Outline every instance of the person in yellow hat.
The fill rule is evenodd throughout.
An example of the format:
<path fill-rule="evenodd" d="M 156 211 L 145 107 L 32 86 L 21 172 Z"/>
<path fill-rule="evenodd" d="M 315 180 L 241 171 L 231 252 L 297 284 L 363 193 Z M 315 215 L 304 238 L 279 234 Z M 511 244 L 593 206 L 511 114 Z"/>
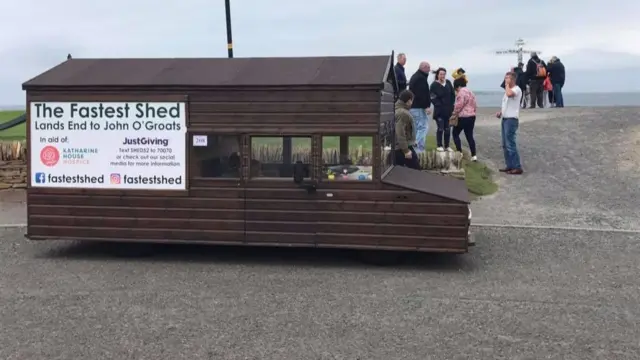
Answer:
<path fill-rule="evenodd" d="M 468 78 L 467 78 L 465 70 L 462 68 L 458 68 L 454 70 L 451 75 L 452 76 L 454 80 L 463 79 L 464 79 L 465 84 L 468 83 Z M 458 91 L 458 90 L 456 87 L 456 95 Z"/>

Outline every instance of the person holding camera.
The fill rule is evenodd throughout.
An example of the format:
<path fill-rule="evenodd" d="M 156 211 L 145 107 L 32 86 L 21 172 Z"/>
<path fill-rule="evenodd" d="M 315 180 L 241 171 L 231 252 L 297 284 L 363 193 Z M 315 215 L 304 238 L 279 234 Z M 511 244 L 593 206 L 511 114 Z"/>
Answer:
<path fill-rule="evenodd" d="M 517 75 L 513 72 L 508 72 L 505 76 L 505 93 L 502 102 L 501 109 L 496 115 L 497 118 L 502 118 L 501 128 L 502 140 L 505 162 L 506 167 L 499 170 L 512 175 L 519 175 L 523 173 L 516 141 L 516 135 L 519 125 L 519 118 L 520 106 L 522 95 L 522 90 L 516 84 Z"/>

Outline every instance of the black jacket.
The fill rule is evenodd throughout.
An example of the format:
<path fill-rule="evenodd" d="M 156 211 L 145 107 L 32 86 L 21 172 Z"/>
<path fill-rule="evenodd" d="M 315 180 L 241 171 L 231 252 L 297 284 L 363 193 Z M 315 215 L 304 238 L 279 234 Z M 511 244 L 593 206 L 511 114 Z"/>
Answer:
<path fill-rule="evenodd" d="M 394 67 L 394 70 L 397 82 L 398 92 L 399 93 L 406 89 L 407 87 L 407 80 L 405 72 L 405 69 L 401 64 L 397 63 Z"/>
<path fill-rule="evenodd" d="M 517 86 L 524 92 L 527 86 L 528 81 L 527 77 L 525 73 L 521 68 L 517 67 L 514 70 L 514 71 L 516 75 L 516 86 Z M 505 87 L 505 81 L 503 80 L 500 86 L 500 87 L 504 89 Z"/>
<path fill-rule="evenodd" d="M 526 88 L 528 81 L 528 80 L 525 73 L 521 68 L 517 67 L 517 68 L 513 69 L 517 76 L 516 81 L 516 85 L 522 89 L 524 91 Z"/>
<path fill-rule="evenodd" d="M 428 80 L 428 73 L 423 72 L 419 70 L 414 73 L 410 79 L 409 84 L 409 89 L 414 93 L 414 99 L 411 108 L 425 109 L 431 107 L 431 97 L 429 85 Z"/>
<path fill-rule="evenodd" d="M 546 78 L 537 76 L 537 65 L 540 64 L 546 69 L 546 65 L 545 62 L 538 57 L 537 56 L 529 59 L 529 60 L 526 67 L 526 76 L 528 80 L 543 80 Z"/>
<path fill-rule="evenodd" d="M 433 82 L 430 87 L 431 96 L 431 100 L 434 106 L 434 118 L 443 117 L 441 118 L 446 118 L 450 117 L 453 112 L 455 101 L 455 92 L 453 86 L 449 80 L 446 80 L 445 84 L 443 85 L 437 81 Z"/>
<path fill-rule="evenodd" d="M 564 85 L 565 81 L 565 68 L 559 59 L 548 65 L 548 69 L 550 80 L 552 84 L 557 84 Z"/>

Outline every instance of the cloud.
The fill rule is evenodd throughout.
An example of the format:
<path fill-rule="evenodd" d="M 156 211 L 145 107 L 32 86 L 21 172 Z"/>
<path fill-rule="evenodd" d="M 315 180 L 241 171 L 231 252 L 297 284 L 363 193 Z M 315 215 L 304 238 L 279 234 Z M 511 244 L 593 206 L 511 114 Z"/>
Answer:
<path fill-rule="evenodd" d="M 408 71 L 413 71 L 422 59 L 451 69 L 460 65 L 471 72 L 483 73 L 500 72 L 515 62 L 515 57 L 494 55 L 496 50 L 511 46 L 518 37 L 525 38 L 528 47 L 543 50 L 543 56 L 564 56 L 589 49 L 604 48 L 624 54 L 640 54 L 640 49 L 634 40 L 640 35 L 640 27 L 632 16 L 640 12 L 640 4 L 631 0 L 585 1 L 571 0 L 559 1 L 543 0 L 532 2 L 497 0 L 444 2 L 431 0 L 418 1 L 408 5 L 380 0 L 326 0 L 314 2 L 283 0 L 232 0 L 232 19 L 235 56 L 301 56 L 387 54 L 394 50 L 408 54 Z M 0 104 L 23 103 L 25 98 L 20 88 L 21 83 L 63 60 L 69 52 L 78 57 L 226 57 L 226 37 L 223 1 L 195 0 L 152 0 L 93 2 L 77 0 L 62 0 L 51 2 L 36 0 L 3 2 L 2 12 L 11 15 L 4 17 L 0 27 Z"/>

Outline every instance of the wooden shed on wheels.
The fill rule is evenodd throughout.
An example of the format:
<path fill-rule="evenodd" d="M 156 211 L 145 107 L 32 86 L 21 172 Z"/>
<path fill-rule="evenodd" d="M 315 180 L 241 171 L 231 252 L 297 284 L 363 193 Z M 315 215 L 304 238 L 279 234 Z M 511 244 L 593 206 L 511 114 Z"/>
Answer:
<path fill-rule="evenodd" d="M 382 150 L 394 140 L 383 133 L 384 125 L 394 122 L 392 75 L 393 56 L 356 56 L 352 57 L 170 59 L 70 59 L 23 84 L 27 94 L 30 181 L 27 190 L 28 225 L 27 238 L 34 240 L 56 239 L 149 242 L 180 242 L 268 246 L 331 247 L 464 253 L 472 243 L 469 233 L 470 217 L 468 192 L 463 181 L 392 165 Z"/>

